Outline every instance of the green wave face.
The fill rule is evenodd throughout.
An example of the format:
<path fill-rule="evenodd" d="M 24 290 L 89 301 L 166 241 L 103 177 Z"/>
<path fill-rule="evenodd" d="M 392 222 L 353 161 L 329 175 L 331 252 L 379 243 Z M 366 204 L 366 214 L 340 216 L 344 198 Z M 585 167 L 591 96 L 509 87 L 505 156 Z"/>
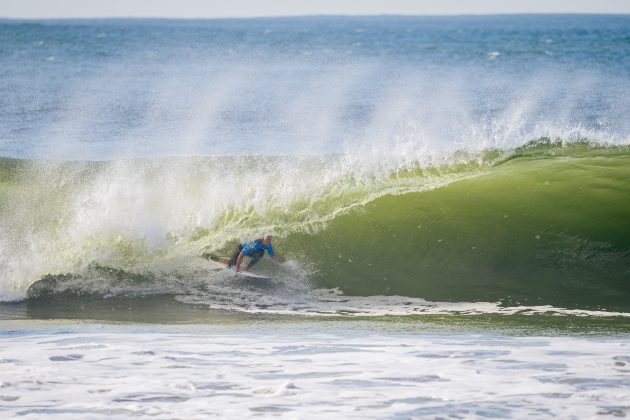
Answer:
<path fill-rule="evenodd" d="M 337 218 L 323 231 L 314 235 L 300 234 L 290 235 L 282 246 L 293 252 L 297 251 L 316 268 L 313 278 L 322 287 L 341 287 L 346 294 L 367 295 L 391 294 L 419 297 L 436 301 L 501 301 L 507 304 L 544 304 L 572 308 L 591 308 L 630 311 L 630 155 L 624 150 L 594 150 L 576 147 L 569 152 L 545 148 L 525 150 L 480 176 L 455 182 L 438 189 L 380 198 L 351 213 Z"/>
<path fill-rule="evenodd" d="M 368 163 L 337 156 L 310 158 L 256 157 L 252 156 L 99 162 L 0 161 L 0 210 L 3 235 L 0 239 L 0 300 L 23 299 L 32 285 L 44 277 L 67 289 L 104 294 L 185 293 L 189 285 L 207 279 L 207 262 L 198 257 L 205 252 L 230 253 L 235 243 L 269 232 L 275 234 L 274 248 L 285 257 L 296 262 L 313 288 L 338 288 L 349 296 L 397 295 L 449 302 L 500 302 L 510 305 L 534 305 L 630 312 L 630 153 L 627 147 L 597 146 L 586 142 L 563 145 L 546 141 L 509 152 L 492 151 L 480 154 L 457 153 L 440 165 L 379 165 L 367 172 Z"/>

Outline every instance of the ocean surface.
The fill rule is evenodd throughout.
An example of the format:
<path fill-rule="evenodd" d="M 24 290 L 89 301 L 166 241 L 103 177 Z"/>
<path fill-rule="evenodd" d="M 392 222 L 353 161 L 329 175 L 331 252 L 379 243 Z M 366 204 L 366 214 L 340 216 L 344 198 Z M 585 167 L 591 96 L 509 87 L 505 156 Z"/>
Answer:
<path fill-rule="evenodd" d="M 103 418 L 307 417 L 312 418 L 522 418 L 526 416 L 574 418 L 630 416 L 630 15 L 508 15 L 465 17 L 311 17 L 220 20 L 0 20 L 0 416 Z M 255 269 L 272 280 L 238 278 L 203 257 L 210 254 L 229 256 L 239 242 L 273 233 L 279 264 L 265 258 Z"/>

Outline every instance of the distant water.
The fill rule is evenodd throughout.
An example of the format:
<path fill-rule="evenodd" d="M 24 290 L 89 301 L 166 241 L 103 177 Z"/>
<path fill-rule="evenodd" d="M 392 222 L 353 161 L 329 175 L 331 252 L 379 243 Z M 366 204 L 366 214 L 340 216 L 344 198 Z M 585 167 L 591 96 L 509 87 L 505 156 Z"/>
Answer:
<path fill-rule="evenodd" d="M 5 21 L 0 23 L 1 80 L 0 155 L 24 158 L 87 159 L 222 154 L 302 154 L 351 153 L 365 155 L 375 148 L 395 153 L 396 159 L 430 156 L 445 149 L 477 150 L 492 147 L 508 150 L 540 136 L 620 142 L 628 139 L 628 106 L 630 53 L 628 16 L 566 16 L 410 17 L 335 17 L 193 21 L 147 20 Z"/>
<path fill-rule="evenodd" d="M 112 20 L 0 21 L 0 365 L 0 411 L 8 415 L 112 417 L 142 416 L 204 418 L 215 413 L 238 418 L 244 415 L 379 417 L 491 417 L 628 415 L 627 355 L 630 306 L 630 16 L 524 15 L 464 17 L 325 17 L 224 20 Z M 283 264 L 265 260 L 256 268 L 274 278 L 266 282 L 237 279 L 200 256 L 207 254 L 230 255 L 237 243 L 271 232 Z"/>

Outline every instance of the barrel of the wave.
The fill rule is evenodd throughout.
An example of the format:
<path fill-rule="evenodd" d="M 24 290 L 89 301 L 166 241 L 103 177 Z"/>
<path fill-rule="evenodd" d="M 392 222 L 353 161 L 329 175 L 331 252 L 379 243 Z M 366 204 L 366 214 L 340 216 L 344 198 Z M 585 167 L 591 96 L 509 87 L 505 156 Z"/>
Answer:
<path fill-rule="evenodd" d="M 587 144 L 570 146 L 533 146 L 520 149 L 507 160 L 495 165 L 479 176 L 455 182 L 441 188 L 410 194 L 385 196 L 333 220 L 320 233 L 291 235 L 288 239 L 289 247 L 299 250 L 316 268 L 312 277 L 318 286 L 340 288 L 349 295 L 402 295 L 442 301 L 498 301 L 508 305 L 552 305 L 561 307 L 621 311 L 630 311 L 630 217 L 630 153 L 626 147 L 609 147 Z"/>

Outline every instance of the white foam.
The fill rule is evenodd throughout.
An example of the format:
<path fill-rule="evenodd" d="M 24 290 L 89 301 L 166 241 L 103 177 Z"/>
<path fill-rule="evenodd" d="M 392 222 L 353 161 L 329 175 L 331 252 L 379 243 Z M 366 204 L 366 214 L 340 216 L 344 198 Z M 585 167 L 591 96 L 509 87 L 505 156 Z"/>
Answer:
<path fill-rule="evenodd" d="M 517 337 L 486 333 L 457 333 L 449 335 L 427 332 L 412 324 L 383 326 L 347 323 L 322 324 L 304 323 L 223 327 L 185 326 L 172 327 L 48 326 L 44 328 L 10 325 L 13 334 L 0 334 L 0 360 L 2 367 L 0 402 L 5 416 L 42 416 L 103 418 L 136 416 L 198 418 L 213 416 L 239 418 L 255 416 L 328 418 L 332 415 L 354 418 L 486 417 L 519 418 L 542 415 L 565 418 L 597 417 L 606 414 L 627 415 L 630 396 L 628 337 Z"/>
<path fill-rule="evenodd" d="M 187 295 L 180 295 L 176 298 L 181 302 L 204 305 L 214 309 L 224 309 L 250 313 L 266 313 L 305 316 L 356 316 L 365 317 L 457 314 L 472 315 L 489 314 L 512 315 L 533 315 L 537 314 L 600 317 L 630 317 L 630 313 L 562 308 L 548 305 L 530 306 L 505 306 L 498 302 L 434 302 L 423 299 L 400 296 L 347 296 L 339 288 L 307 290 L 303 288 L 295 290 L 287 290 L 286 285 L 291 285 L 290 281 L 286 283 L 278 282 L 274 289 L 244 289 L 237 286 L 218 287 L 209 283 L 207 291 L 192 291 Z"/>

